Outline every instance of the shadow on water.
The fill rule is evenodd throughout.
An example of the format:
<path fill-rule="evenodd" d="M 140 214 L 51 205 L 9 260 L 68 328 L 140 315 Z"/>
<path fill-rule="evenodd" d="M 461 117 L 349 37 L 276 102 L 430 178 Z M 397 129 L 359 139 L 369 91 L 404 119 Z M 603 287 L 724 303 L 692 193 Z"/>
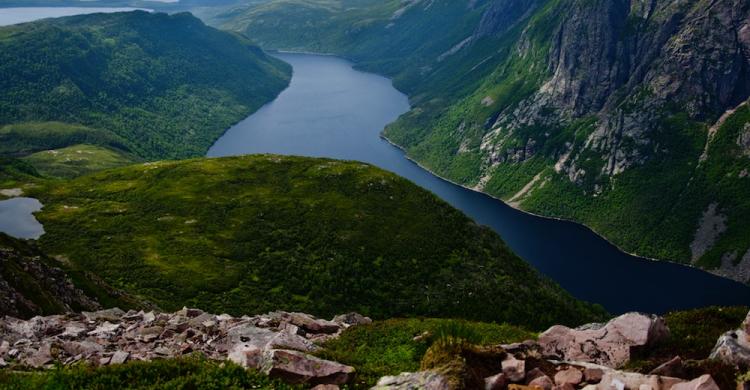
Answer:
<path fill-rule="evenodd" d="M 435 176 L 405 158 L 403 152 L 379 137 L 382 128 L 410 109 L 407 97 L 395 89 L 387 78 L 354 70 L 351 63 L 337 57 L 303 54 L 277 54 L 294 66 L 294 74 L 290 87 L 275 100 L 229 130 L 209 151 L 208 156 L 221 156 L 264 153 L 326 157 L 364 161 L 396 173 L 433 192 L 478 222 L 494 229 L 518 255 L 580 299 L 601 304 L 611 312 L 618 313 L 634 310 L 657 313 L 700 306 L 750 304 L 750 287 L 688 267 L 638 258 L 624 253 L 585 227 L 574 223 L 537 217 L 518 211 L 495 199 L 450 183 Z"/>

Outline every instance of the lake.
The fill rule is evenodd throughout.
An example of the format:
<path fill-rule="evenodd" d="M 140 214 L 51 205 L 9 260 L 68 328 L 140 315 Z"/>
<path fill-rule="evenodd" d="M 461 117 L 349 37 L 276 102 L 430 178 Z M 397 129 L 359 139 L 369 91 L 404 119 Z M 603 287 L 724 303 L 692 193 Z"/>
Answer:
<path fill-rule="evenodd" d="M 290 87 L 275 100 L 229 130 L 207 153 L 212 157 L 260 153 L 269 153 L 357 160 L 367 162 L 396 173 L 431 191 L 478 222 L 494 229 L 518 255 L 580 299 L 601 304 L 612 313 L 639 311 L 655 313 L 711 305 L 750 304 L 750 287 L 699 270 L 671 263 L 651 261 L 625 254 L 587 228 L 578 224 L 533 216 L 514 209 L 500 201 L 442 180 L 405 158 L 403 152 L 380 138 L 382 129 L 409 109 L 408 98 L 394 88 L 387 78 L 354 70 L 350 62 L 336 57 L 315 55 L 282 53 L 277 56 L 295 67 Z"/>
<path fill-rule="evenodd" d="M 43 206 L 37 199 L 21 197 L 0 201 L 0 232 L 4 233 L 10 236 L 23 239 L 37 239 L 45 233 L 43 227 L 34 217 L 33 213 L 41 210 Z"/>
<path fill-rule="evenodd" d="M 28 22 L 41 19 L 77 15 L 81 14 L 102 13 L 122 12 L 135 10 L 138 8 L 122 7 L 118 8 L 104 7 L 15 7 L 13 8 L 0 8 L 0 26 L 4 26 Z"/>

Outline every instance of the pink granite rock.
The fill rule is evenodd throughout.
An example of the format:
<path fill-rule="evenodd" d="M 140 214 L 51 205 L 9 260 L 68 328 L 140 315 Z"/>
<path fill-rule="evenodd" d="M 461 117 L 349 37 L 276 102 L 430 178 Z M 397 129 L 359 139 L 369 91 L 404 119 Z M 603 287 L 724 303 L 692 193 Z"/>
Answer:
<path fill-rule="evenodd" d="M 632 349 L 649 345 L 669 337 L 669 331 L 661 317 L 644 315 L 639 313 L 629 313 L 618 317 L 605 324 L 592 324 L 574 329 L 559 325 L 551 327 L 539 337 L 539 343 L 542 348 L 542 352 L 546 357 L 569 361 L 589 362 L 611 367 L 619 367 L 629 361 Z"/>

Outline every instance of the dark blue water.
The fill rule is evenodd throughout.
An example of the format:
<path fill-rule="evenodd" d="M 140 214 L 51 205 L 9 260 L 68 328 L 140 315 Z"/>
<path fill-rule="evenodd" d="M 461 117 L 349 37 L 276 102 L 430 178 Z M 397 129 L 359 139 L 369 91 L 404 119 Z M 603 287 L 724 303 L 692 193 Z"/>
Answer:
<path fill-rule="evenodd" d="M 572 223 L 546 219 L 523 213 L 485 195 L 451 184 L 427 172 L 405 158 L 402 152 L 378 137 L 384 126 L 409 109 L 407 97 L 393 88 L 390 80 L 376 75 L 354 71 L 350 62 L 334 57 L 298 54 L 278 54 L 294 66 L 294 75 L 290 87 L 274 101 L 228 131 L 209 151 L 208 156 L 221 156 L 260 153 L 317 156 L 365 161 L 396 173 L 433 192 L 477 221 L 496 230 L 514 251 L 544 274 L 553 279 L 578 298 L 601 304 L 614 314 L 634 310 L 656 313 L 672 310 L 712 305 L 750 304 L 750 287 L 698 270 L 673 264 L 650 261 L 625 254 L 583 226 Z"/>
<path fill-rule="evenodd" d="M 33 213 L 42 210 L 42 205 L 37 199 L 29 198 L 12 198 L 0 202 L 0 232 L 4 233 L 10 236 L 23 239 L 38 239 L 44 232 L 43 226 L 34 217 Z"/>

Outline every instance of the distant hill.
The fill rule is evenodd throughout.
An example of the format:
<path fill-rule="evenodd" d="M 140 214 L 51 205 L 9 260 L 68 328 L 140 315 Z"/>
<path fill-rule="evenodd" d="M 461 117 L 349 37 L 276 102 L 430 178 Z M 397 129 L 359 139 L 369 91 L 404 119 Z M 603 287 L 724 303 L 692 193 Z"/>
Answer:
<path fill-rule="evenodd" d="M 68 259 L 72 269 L 91 271 L 107 283 L 168 310 L 189 306 L 233 314 L 256 313 L 280 309 L 310 312 L 323 316 L 354 310 L 380 319 L 395 316 L 436 316 L 518 323 L 538 330 L 555 322 L 577 324 L 602 318 L 603 310 L 576 300 L 557 285 L 543 277 L 510 251 L 493 231 L 477 225 L 437 197 L 402 178 L 362 163 L 295 157 L 259 156 L 150 163 L 100 172 L 65 182 L 52 182 L 32 188 L 29 195 L 40 199 L 46 207 L 37 216 L 46 230 L 39 246 L 50 254 Z"/>
<path fill-rule="evenodd" d="M 124 13 L 84 15 L 47 20 L 0 28 L 0 118 L 0 138 L 8 138 L 18 146 L 14 151 L 4 140 L 0 153 L 14 155 L 73 146 L 82 142 L 117 150 L 139 159 L 179 158 L 202 155 L 226 129 L 272 99 L 289 84 L 291 70 L 289 66 L 267 55 L 246 38 L 205 26 L 201 21 L 186 13 L 171 15 L 136 11 Z M 10 129 L 34 132 L 26 138 L 8 133 Z"/>

